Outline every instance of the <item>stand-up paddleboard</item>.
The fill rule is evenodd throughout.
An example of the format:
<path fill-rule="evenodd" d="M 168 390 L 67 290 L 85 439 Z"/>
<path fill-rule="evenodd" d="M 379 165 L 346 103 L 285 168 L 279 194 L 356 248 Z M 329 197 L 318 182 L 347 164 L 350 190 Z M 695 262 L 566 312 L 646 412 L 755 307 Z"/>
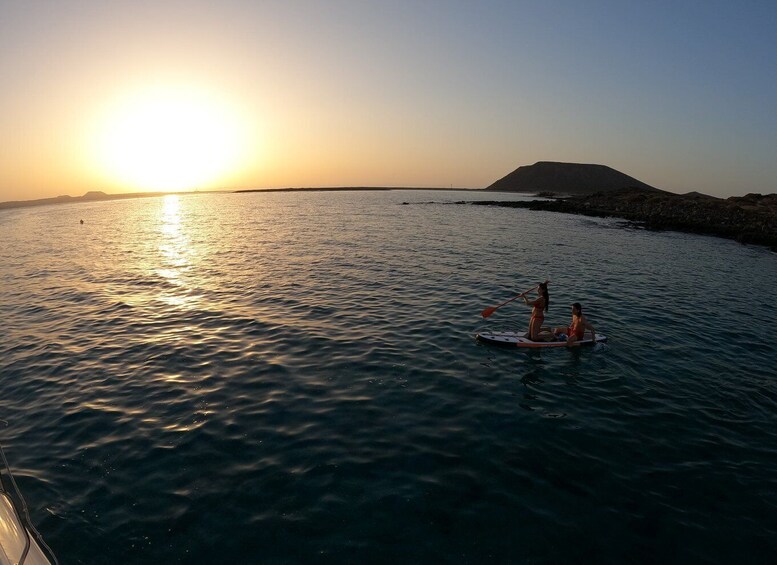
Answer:
<path fill-rule="evenodd" d="M 484 331 L 476 334 L 476 339 L 482 342 L 496 345 L 509 346 L 516 346 L 522 348 L 540 348 L 567 347 L 567 341 L 533 341 L 528 338 L 528 332 L 500 331 Z M 584 339 L 576 342 L 577 345 L 592 345 L 594 342 L 591 338 L 590 332 L 586 332 Z M 607 336 L 596 333 L 596 343 L 607 342 Z"/>

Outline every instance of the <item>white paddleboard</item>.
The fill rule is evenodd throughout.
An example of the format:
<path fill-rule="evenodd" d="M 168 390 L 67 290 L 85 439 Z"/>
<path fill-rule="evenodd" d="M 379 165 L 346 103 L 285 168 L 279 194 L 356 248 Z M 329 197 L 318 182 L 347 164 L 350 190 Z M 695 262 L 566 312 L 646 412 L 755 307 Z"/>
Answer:
<path fill-rule="evenodd" d="M 528 332 L 523 332 L 501 331 L 500 332 L 490 331 L 484 331 L 476 334 L 476 339 L 485 343 L 508 346 L 516 346 L 522 348 L 538 348 L 567 347 L 567 341 L 533 341 L 528 338 Z M 591 338 L 590 333 L 586 332 L 584 339 L 576 342 L 577 345 L 591 345 L 594 343 Z M 607 342 L 607 336 L 596 333 L 596 343 Z"/>

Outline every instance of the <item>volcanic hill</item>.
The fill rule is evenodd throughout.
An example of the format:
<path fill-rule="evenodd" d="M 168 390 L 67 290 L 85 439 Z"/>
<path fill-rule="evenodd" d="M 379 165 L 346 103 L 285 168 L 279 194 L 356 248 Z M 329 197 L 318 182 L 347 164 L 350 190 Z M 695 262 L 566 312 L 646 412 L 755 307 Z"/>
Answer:
<path fill-rule="evenodd" d="M 538 192 L 574 195 L 613 191 L 631 188 L 639 188 L 651 191 L 662 192 L 658 189 L 605 165 L 540 161 L 532 165 L 522 166 L 484 189 L 489 191 Z"/>

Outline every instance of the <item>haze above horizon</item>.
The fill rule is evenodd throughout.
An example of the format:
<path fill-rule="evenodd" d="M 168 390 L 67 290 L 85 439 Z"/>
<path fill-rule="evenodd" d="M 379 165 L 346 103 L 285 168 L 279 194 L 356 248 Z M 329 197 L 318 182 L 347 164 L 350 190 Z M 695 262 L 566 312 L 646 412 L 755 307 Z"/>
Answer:
<path fill-rule="evenodd" d="M 0 201 L 33 199 L 98 190 L 116 192 L 334 186 L 485 187 L 518 167 L 542 160 L 605 164 L 658 188 L 678 192 L 698 191 L 717 196 L 777 192 L 777 76 L 771 70 L 777 57 L 777 4 L 769 2 L 641 3 L 559 1 L 542 3 L 488 2 L 327 2 L 173 1 L 59 2 L 7 0 L 0 5 L 0 148 Z"/>

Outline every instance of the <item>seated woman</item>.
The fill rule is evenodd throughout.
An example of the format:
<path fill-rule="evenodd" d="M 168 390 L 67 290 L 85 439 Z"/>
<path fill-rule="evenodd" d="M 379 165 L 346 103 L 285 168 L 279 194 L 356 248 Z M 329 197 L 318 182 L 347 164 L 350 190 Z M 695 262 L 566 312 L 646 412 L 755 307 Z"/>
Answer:
<path fill-rule="evenodd" d="M 592 342 L 596 339 L 594 327 L 590 324 L 582 313 L 582 307 L 579 302 L 572 305 L 572 320 L 570 326 L 565 328 L 561 327 L 556 328 L 552 331 L 560 340 L 566 337 L 567 345 L 572 346 L 583 339 L 586 330 L 590 330 Z"/>

